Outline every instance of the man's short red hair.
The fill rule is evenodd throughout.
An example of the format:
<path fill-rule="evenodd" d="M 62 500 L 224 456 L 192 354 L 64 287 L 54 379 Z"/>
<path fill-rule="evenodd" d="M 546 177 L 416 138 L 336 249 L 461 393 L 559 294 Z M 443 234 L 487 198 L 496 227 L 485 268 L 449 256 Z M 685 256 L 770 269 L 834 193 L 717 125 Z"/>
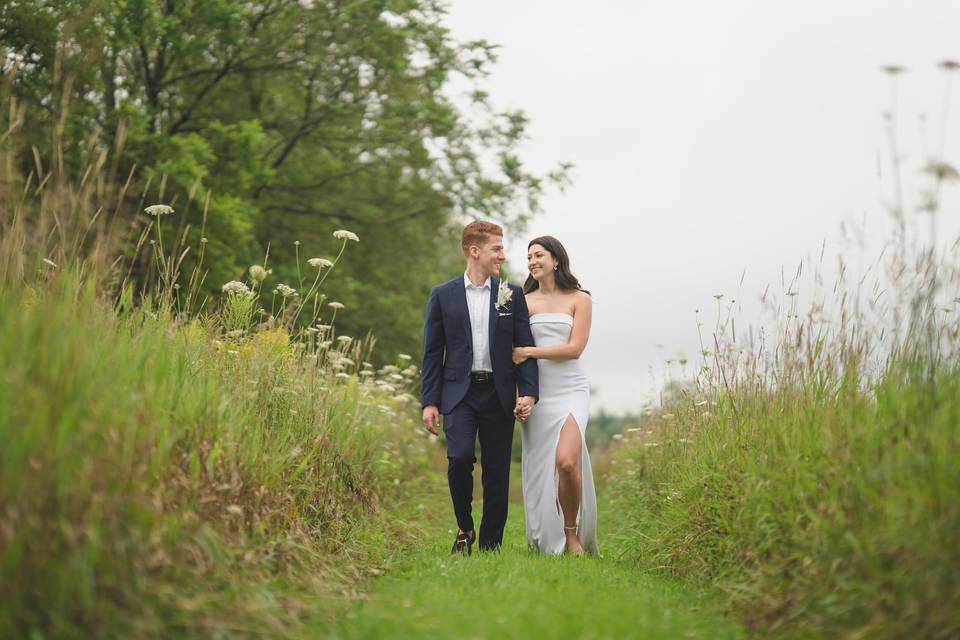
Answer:
<path fill-rule="evenodd" d="M 485 221 L 473 221 L 464 227 L 461 237 L 461 243 L 462 251 L 466 257 L 469 253 L 469 247 L 473 245 L 479 246 L 483 246 L 490 240 L 490 236 L 496 236 L 503 237 L 503 229 L 498 225 L 494 223 Z"/>

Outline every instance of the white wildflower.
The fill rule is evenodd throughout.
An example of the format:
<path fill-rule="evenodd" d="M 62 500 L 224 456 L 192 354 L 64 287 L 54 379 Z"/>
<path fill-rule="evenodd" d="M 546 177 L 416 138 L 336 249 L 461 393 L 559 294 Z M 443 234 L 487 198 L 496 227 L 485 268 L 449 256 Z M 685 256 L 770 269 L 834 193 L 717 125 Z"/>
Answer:
<path fill-rule="evenodd" d="M 342 336 L 337 337 L 337 341 L 341 342 L 342 343 L 346 343 L 351 341 L 354 339 L 351 337 L 346 335 L 342 335 Z"/>
<path fill-rule="evenodd" d="M 328 269 L 334 266 L 333 262 L 327 259 L 323 258 L 311 258 L 306 262 L 311 266 L 317 268 L 326 268 Z"/>
<path fill-rule="evenodd" d="M 359 373 L 360 376 L 369 376 L 374 375 L 374 372 L 369 370 L 364 370 L 360 372 Z"/>
<path fill-rule="evenodd" d="M 222 293 L 241 295 L 252 296 L 252 293 L 246 284 L 242 282 L 234 280 L 224 284 L 222 287 Z"/>
<path fill-rule="evenodd" d="M 342 229 L 334 232 L 333 235 L 334 238 L 342 240 L 350 240 L 355 242 L 359 242 L 359 238 L 356 234 L 352 232 L 347 230 Z"/>
<path fill-rule="evenodd" d="M 342 303 L 335 301 L 328 303 L 328 307 L 338 310 L 344 309 L 346 307 Z"/>
<path fill-rule="evenodd" d="M 146 207 L 144 211 L 149 215 L 154 216 L 158 216 L 171 214 L 175 211 L 173 208 L 167 205 L 157 204 L 159 205 L 153 205 Z"/>
<path fill-rule="evenodd" d="M 412 356 L 409 355 L 404 353 L 398 354 L 399 359 L 404 361 L 408 361 L 412 360 Z"/>
<path fill-rule="evenodd" d="M 225 334 L 229 337 L 240 337 L 244 335 L 245 331 L 242 329 L 238 329 L 230 331 L 229 331 Z"/>
<path fill-rule="evenodd" d="M 320 331 L 328 331 L 332 329 L 332 325 L 322 324 L 318 324 L 317 327 Z"/>
<path fill-rule="evenodd" d="M 338 362 L 346 366 L 355 366 L 355 362 L 351 359 L 346 357 L 341 357 Z"/>
<path fill-rule="evenodd" d="M 238 505 L 230 505 L 225 508 L 227 512 L 233 515 L 242 517 L 244 513 L 242 507 Z"/>
<path fill-rule="evenodd" d="M 346 373 L 341 372 L 336 374 L 336 377 L 342 379 L 349 379 L 352 377 L 351 375 Z"/>
<path fill-rule="evenodd" d="M 297 291 L 291 287 L 285 284 L 278 284 L 274 290 L 274 293 L 280 295 L 284 298 L 291 297 L 296 297 L 299 295 Z"/>
<path fill-rule="evenodd" d="M 332 343 L 331 341 L 323 341 L 318 344 L 318 348 L 322 349 L 326 349 L 330 347 Z"/>

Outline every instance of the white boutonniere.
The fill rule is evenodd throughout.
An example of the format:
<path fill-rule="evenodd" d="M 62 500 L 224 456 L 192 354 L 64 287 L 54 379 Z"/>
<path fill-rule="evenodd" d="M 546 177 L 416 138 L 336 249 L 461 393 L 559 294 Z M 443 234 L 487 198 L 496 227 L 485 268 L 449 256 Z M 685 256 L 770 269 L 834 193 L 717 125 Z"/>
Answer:
<path fill-rule="evenodd" d="M 512 292 L 506 279 L 500 281 L 497 294 L 497 305 L 498 309 L 506 310 L 512 300 Z"/>

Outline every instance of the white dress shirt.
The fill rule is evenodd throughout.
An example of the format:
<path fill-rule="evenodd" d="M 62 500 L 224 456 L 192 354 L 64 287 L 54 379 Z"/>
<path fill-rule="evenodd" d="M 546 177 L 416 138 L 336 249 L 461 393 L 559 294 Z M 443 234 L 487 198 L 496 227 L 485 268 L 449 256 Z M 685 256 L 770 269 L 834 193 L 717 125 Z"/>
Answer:
<path fill-rule="evenodd" d="M 492 362 L 489 349 L 489 318 L 491 287 L 491 278 L 487 277 L 484 283 L 478 287 L 472 284 L 466 272 L 464 278 L 464 283 L 473 341 L 473 358 L 472 371 L 483 371 L 492 372 Z"/>

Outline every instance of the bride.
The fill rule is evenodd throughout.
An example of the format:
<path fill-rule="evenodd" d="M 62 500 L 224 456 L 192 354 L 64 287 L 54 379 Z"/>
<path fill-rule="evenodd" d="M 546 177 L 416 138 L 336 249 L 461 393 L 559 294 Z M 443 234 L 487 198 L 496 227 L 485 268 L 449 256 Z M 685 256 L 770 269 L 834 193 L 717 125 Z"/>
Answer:
<path fill-rule="evenodd" d="M 518 410 L 517 418 L 526 422 L 521 431 L 523 492 L 527 539 L 530 547 L 545 553 L 559 554 L 565 551 L 580 555 L 585 551 L 599 555 L 596 538 L 597 508 L 591 466 L 584 436 L 589 415 L 589 383 L 578 360 L 587 343 L 591 326 L 592 300 L 570 271 L 568 255 L 559 241 L 549 235 L 533 239 L 528 246 L 528 266 L 530 274 L 524 286 L 535 347 L 516 347 L 512 359 L 519 364 L 530 358 L 538 359 L 540 392 L 539 401 L 532 409 Z"/>

